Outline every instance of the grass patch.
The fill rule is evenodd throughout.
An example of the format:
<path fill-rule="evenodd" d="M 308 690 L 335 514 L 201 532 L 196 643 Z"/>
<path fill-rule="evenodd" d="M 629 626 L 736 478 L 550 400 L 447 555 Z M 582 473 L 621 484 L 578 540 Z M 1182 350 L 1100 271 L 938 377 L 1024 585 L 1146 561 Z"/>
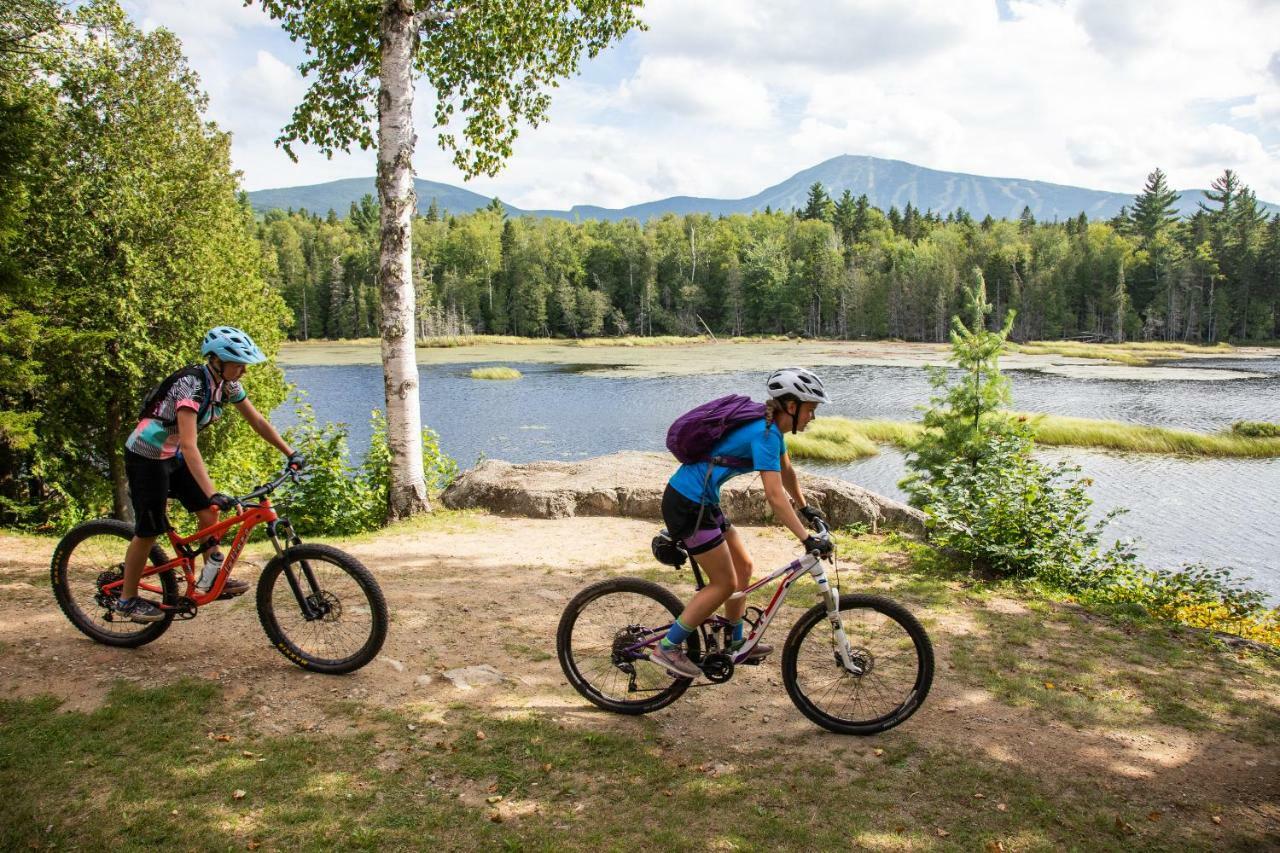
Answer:
<path fill-rule="evenodd" d="M 1251 437 L 1231 432 L 1207 433 L 1110 421 L 1041 414 L 1027 414 L 1038 443 L 1043 445 L 1089 447 L 1133 452 L 1245 458 L 1262 458 L 1280 456 L 1280 437 Z"/>
<path fill-rule="evenodd" d="M 1138 342 L 1118 344 L 1071 342 L 1067 341 L 1035 341 L 1021 344 L 1006 344 L 1009 351 L 1032 355 L 1044 355 L 1055 354 L 1070 357 L 1106 360 L 1132 366 L 1147 366 L 1160 361 L 1183 358 L 1189 355 L 1204 354 L 1221 355 L 1233 349 L 1229 344 L 1201 345 L 1172 342 Z"/>
<path fill-rule="evenodd" d="M 577 339 L 567 342 L 569 345 L 588 348 L 617 346 L 622 347 L 661 347 L 694 344 L 707 342 L 708 338 L 701 336 L 625 336 L 613 338 L 589 338 Z"/>
<path fill-rule="evenodd" d="M 1087 837 L 1095 851 L 1255 845 L 1263 840 L 1206 820 L 1150 822 L 1143 816 L 1158 804 L 1120 798 L 1099 786 L 1082 786 L 892 733 L 871 743 L 827 736 L 840 755 L 818 762 L 772 750 L 713 755 L 695 739 L 667 744 L 643 721 L 629 721 L 617 731 L 578 730 L 543 717 L 493 718 L 459 708 L 432 726 L 407 714 L 352 706 L 341 712 L 359 728 L 350 734 L 233 735 L 230 742 L 190 738 L 190 721 L 227 714 L 216 686 L 187 682 L 151 691 L 118 686 L 103 707 L 91 714 L 59 712 L 55 700 L 0 701 L 0 779 L 8 794 L 0 804 L 0 847 L 155 849 L 182 839 L 195 849 L 354 849 L 617 850 L 659 848 L 763 850 L 914 849 L 1066 849 Z M 142 777 L 121 779 L 118 762 L 147 767 Z"/>
<path fill-rule="evenodd" d="M 881 420 L 855 420 L 838 417 L 824 417 L 814 421 L 803 433 L 786 437 L 787 451 L 794 457 L 826 461 L 851 461 L 879 454 L 878 444 L 892 444 L 904 446 L 920 434 L 921 428 L 917 423 Z"/>
<path fill-rule="evenodd" d="M 1231 428 L 1231 432 L 1235 435 L 1250 438 L 1280 438 L 1280 423 L 1275 423 L 1256 421 L 1236 421 Z"/>
<path fill-rule="evenodd" d="M 1046 446 L 1069 446 L 1144 453 L 1173 454 L 1225 458 L 1268 458 L 1280 456 L 1280 437 L 1252 436 L 1237 430 L 1211 433 L 1037 413 L 1016 413 L 1030 422 L 1037 443 Z M 788 450 L 794 457 L 824 461 L 851 461 L 875 455 L 880 444 L 891 444 L 905 449 L 921 434 L 922 428 L 918 422 L 848 419 L 837 417 L 816 419 L 804 433 L 786 438 Z"/>
<path fill-rule="evenodd" d="M 513 368 L 502 366 L 491 367 L 475 368 L 471 370 L 469 375 L 472 379 L 483 380 L 514 380 L 522 377 L 522 373 L 518 370 Z"/>

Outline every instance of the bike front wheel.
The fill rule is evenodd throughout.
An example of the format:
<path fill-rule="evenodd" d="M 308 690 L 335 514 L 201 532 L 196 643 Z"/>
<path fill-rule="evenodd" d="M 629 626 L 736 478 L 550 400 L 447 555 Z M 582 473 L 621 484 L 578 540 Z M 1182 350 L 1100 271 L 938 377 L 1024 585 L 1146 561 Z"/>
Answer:
<path fill-rule="evenodd" d="M 292 547 L 270 561 L 261 574 L 257 588 L 257 610 L 264 630 L 277 650 L 303 669 L 328 674 L 344 674 L 358 669 L 375 658 L 385 641 L 388 625 L 387 607 L 380 587 L 367 568 L 355 558 L 333 547 L 306 543 Z"/>
<path fill-rule="evenodd" d="M 134 648 L 155 640 L 169 628 L 175 613 L 167 608 L 161 621 L 149 623 L 135 623 L 117 615 L 109 605 L 121 594 L 119 585 L 108 592 L 102 588 L 123 579 L 125 553 L 134 534 L 133 526 L 115 519 L 101 519 L 83 523 L 70 530 L 57 545 L 51 562 L 51 581 L 56 600 L 64 613 L 76 628 L 97 642 L 110 646 Z M 157 604 L 172 606 L 178 598 L 177 582 L 171 570 L 142 578 L 140 592 L 150 598 L 158 598 Z M 162 565 L 168 560 L 160 546 L 152 545 L 149 558 L 152 565 Z"/>
<path fill-rule="evenodd" d="M 669 590 L 653 582 L 635 578 L 617 578 L 599 582 L 582 590 L 566 606 L 557 629 L 557 654 L 563 671 L 572 686 L 584 697 L 601 708 L 618 713 L 634 715 L 649 713 L 671 704 L 688 689 L 691 679 L 670 675 L 664 667 L 650 660 L 651 645 L 644 642 L 673 622 L 683 610 L 682 602 Z M 685 641 L 691 659 L 699 659 L 700 640 L 696 631 Z"/>
<path fill-rule="evenodd" d="M 815 605 L 796 622 L 784 645 L 781 676 L 792 701 L 805 716 L 823 728 L 842 734 L 865 735 L 879 734 L 905 721 L 921 706 L 931 686 L 935 666 L 931 642 L 918 620 L 900 604 L 881 596 L 850 594 L 840 596 L 839 616 L 850 647 L 852 659 L 862 674 L 848 672 L 841 659 L 825 604 Z"/>

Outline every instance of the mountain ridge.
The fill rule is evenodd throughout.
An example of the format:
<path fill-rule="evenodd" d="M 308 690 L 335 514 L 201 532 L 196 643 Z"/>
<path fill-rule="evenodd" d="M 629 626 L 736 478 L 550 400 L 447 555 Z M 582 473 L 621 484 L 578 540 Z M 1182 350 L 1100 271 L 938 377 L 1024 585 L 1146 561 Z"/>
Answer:
<path fill-rule="evenodd" d="M 576 220 L 599 219 L 615 221 L 630 218 L 644 221 L 670 213 L 728 215 L 766 209 L 785 210 L 804 207 L 810 185 L 819 181 L 833 198 L 848 189 L 855 197 L 865 193 L 873 205 L 887 211 L 892 205 L 902 209 L 908 202 L 920 210 L 931 210 L 944 215 L 963 208 L 972 216 L 1014 219 L 1028 206 L 1039 221 L 1072 218 L 1083 212 L 1091 219 L 1110 219 L 1124 206 L 1133 204 L 1134 195 L 1032 180 L 941 171 L 898 160 L 844 154 L 811 166 L 753 195 L 733 200 L 680 195 L 615 209 L 579 203 L 566 210 L 523 209 L 501 202 L 510 216 L 545 216 Z M 331 209 L 341 216 L 366 193 L 375 193 L 374 178 L 348 178 L 319 184 L 259 190 L 248 193 L 253 208 L 261 213 L 273 208 L 305 209 L 323 214 Z M 449 184 L 415 178 L 419 213 L 425 213 L 434 199 L 441 210 L 463 214 L 489 205 L 493 198 Z M 1205 198 L 1204 189 L 1180 190 L 1179 215 L 1189 216 Z M 1269 214 L 1280 213 L 1278 204 L 1259 202 Z"/>

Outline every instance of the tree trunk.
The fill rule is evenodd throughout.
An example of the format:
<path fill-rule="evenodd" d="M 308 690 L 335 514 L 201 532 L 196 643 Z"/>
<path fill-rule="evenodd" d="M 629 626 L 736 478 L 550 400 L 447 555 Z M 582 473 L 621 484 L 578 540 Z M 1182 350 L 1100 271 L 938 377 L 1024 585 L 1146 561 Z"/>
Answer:
<path fill-rule="evenodd" d="M 118 519 L 132 523 L 134 519 L 124 464 L 123 452 L 121 448 L 123 428 L 122 403 L 118 398 L 113 398 L 108 409 L 108 462 L 113 494 L 113 516 Z"/>
<path fill-rule="evenodd" d="M 379 284 L 381 295 L 381 353 L 383 361 L 388 443 L 391 457 L 388 522 L 430 510 L 423 470 L 422 431 L 418 372 L 415 356 L 415 295 L 412 280 L 411 218 L 415 205 L 412 158 L 416 138 L 412 122 L 413 87 L 412 64 L 416 38 L 413 3 L 408 0 L 387 0 L 383 6 L 380 24 L 380 70 L 377 186 L 380 206 Z"/>

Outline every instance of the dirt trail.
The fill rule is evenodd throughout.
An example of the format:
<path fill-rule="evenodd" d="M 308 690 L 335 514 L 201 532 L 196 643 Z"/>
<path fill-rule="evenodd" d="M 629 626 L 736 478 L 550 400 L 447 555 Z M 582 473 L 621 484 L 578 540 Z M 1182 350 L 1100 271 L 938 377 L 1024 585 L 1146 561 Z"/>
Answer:
<path fill-rule="evenodd" d="M 543 713 L 571 725 L 624 731 L 645 723 L 596 711 L 567 686 L 554 655 L 554 630 L 564 604 L 585 584 L 612 574 L 651 573 L 655 565 L 646 550 L 653 524 L 615 517 L 532 520 L 479 516 L 342 544 L 376 572 L 394 616 L 382 657 L 349 677 L 326 677 L 297 670 L 267 644 L 250 596 L 210 606 L 194 621 L 177 623 L 159 640 L 134 652 L 97 646 L 71 627 L 54 603 L 47 582 L 52 541 L 0 534 L 0 690 L 8 697 L 52 693 L 66 700 L 66 709 L 92 709 L 119 678 L 151 686 L 190 676 L 220 682 L 239 719 L 196 721 L 207 730 L 251 726 L 266 732 L 341 731 L 351 723 L 324 710 L 328 700 L 349 699 L 433 717 L 460 703 L 485 713 Z M 1262 747 L 1222 734 L 1159 725 L 1078 728 L 1000 701 L 979 683 L 967 683 L 951 661 L 956 642 L 983 630 L 964 609 L 929 608 L 910 602 L 925 619 L 938 652 L 938 673 L 927 704 L 909 723 L 878 738 L 883 746 L 905 738 L 999 761 L 1063 787 L 1099 786 L 1124 798 L 1188 809 L 1190 801 L 1222 803 L 1224 816 L 1280 839 L 1280 743 Z M 830 762 L 832 747 L 868 748 L 869 741 L 838 738 L 810 724 L 789 703 L 774 660 L 719 687 L 692 690 L 682 700 L 648 718 L 667 742 L 696 737 L 729 757 L 767 745 L 803 757 Z M 746 532 L 759 567 L 780 565 L 793 556 L 790 539 L 775 530 L 750 528 Z M 461 690 L 440 675 L 444 670 L 487 663 L 508 677 L 502 685 Z M 769 634 L 778 647 L 801 608 L 786 608 Z M 692 588 L 687 572 L 660 576 L 684 598 Z M 984 607 L 1018 610 L 1018 601 L 995 599 Z M 1263 694 L 1255 697 L 1280 715 L 1280 699 Z M 257 570 L 246 565 L 236 574 L 252 579 Z"/>

